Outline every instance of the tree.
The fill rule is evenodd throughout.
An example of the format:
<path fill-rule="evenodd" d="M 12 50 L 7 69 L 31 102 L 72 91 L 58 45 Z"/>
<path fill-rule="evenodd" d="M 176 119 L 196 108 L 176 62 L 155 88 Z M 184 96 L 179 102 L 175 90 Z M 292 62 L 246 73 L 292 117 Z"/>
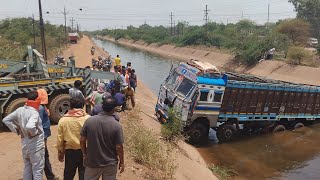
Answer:
<path fill-rule="evenodd" d="M 300 18 L 301 18 L 307 21 L 312 25 L 312 29 L 313 35 L 317 36 L 315 37 L 320 37 L 320 1 L 318 0 L 289 0 L 294 6 L 297 13 L 297 17 Z"/>
<path fill-rule="evenodd" d="M 302 61 L 311 57 L 312 57 L 311 53 L 307 50 L 306 51 L 303 47 L 299 47 L 293 46 L 294 47 L 290 47 L 288 51 L 288 55 L 289 61 L 290 63 L 295 65 L 299 65 L 303 62 Z"/>
<path fill-rule="evenodd" d="M 300 19 L 290 19 L 288 20 L 284 20 L 281 22 L 280 23 L 277 28 L 277 31 L 282 34 L 286 34 L 293 44 L 297 45 L 302 44 L 304 45 L 306 43 L 309 36 L 310 28 L 310 24 Z"/>

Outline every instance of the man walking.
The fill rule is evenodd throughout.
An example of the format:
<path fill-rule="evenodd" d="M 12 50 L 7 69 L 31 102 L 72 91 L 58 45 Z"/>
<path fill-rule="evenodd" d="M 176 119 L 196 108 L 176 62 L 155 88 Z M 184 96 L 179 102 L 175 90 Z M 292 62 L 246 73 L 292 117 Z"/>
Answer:
<path fill-rule="evenodd" d="M 81 99 L 74 98 L 70 98 L 70 105 L 71 109 L 60 120 L 58 124 L 58 135 L 57 140 L 58 158 L 60 162 L 63 162 L 65 157 L 64 180 L 73 180 L 78 168 L 79 180 L 84 180 L 84 173 L 85 169 L 83 165 L 83 158 L 80 145 L 80 132 L 82 127 L 84 123 L 90 116 L 86 114 L 83 110 L 84 104 Z"/>
<path fill-rule="evenodd" d="M 85 102 L 85 98 L 83 94 L 80 89 L 82 85 L 82 81 L 78 80 L 77 79 L 74 83 L 74 88 L 69 89 L 69 94 L 71 98 L 77 98 L 83 101 L 84 104 Z"/>
<path fill-rule="evenodd" d="M 38 91 L 32 91 L 28 93 L 27 98 L 26 105 L 19 108 L 9 115 L 3 119 L 3 123 L 13 132 L 21 136 L 22 153 L 23 155 L 24 165 L 23 180 L 42 180 L 43 176 L 43 172 L 45 160 L 45 152 L 44 133 L 41 120 L 39 116 L 39 111 L 40 101 L 36 100 L 38 97 Z"/>
<path fill-rule="evenodd" d="M 124 171 L 124 164 L 123 141 L 123 133 L 122 128 L 119 122 L 115 120 L 114 115 L 113 117 L 115 106 L 116 108 L 117 103 L 115 99 L 111 97 L 103 98 L 103 103 L 102 105 L 104 112 L 99 114 L 95 116 L 90 117 L 85 123 L 81 131 L 81 138 L 80 142 L 86 168 L 85 175 L 85 180 L 98 180 L 102 176 L 102 180 L 115 180 L 119 163 L 120 174 Z"/>

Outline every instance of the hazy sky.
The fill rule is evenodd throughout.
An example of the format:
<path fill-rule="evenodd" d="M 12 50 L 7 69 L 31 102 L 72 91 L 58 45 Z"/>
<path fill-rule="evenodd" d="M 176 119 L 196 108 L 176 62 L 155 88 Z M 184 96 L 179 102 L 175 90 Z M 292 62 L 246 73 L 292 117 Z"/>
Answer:
<path fill-rule="evenodd" d="M 205 6 L 208 5 L 209 13 L 209 17 L 211 21 L 227 23 L 236 22 L 243 18 L 253 20 L 260 24 L 267 22 L 268 16 L 268 4 L 270 4 L 270 22 L 275 22 L 280 19 L 294 17 L 296 13 L 294 12 L 293 7 L 287 0 L 115 0 L 111 1 L 105 0 L 42 0 L 44 16 L 44 20 L 57 24 L 64 24 L 63 11 L 64 5 L 68 11 L 67 20 L 67 24 L 70 25 L 70 20 L 72 16 L 80 25 L 82 29 L 89 30 L 108 28 L 122 28 L 131 25 L 137 26 L 142 24 L 146 21 L 149 25 L 164 25 L 168 26 L 170 22 L 170 12 L 173 12 L 175 22 L 182 21 L 186 21 L 192 24 L 203 24 L 204 12 Z M 25 17 L 30 16 L 34 13 L 36 18 L 38 18 L 38 0 L 0 0 L 0 20 L 9 17 Z M 81 12 L 79 8 L 83 9 Z M 46 14 L 47 11 L 51 13 Z"/>

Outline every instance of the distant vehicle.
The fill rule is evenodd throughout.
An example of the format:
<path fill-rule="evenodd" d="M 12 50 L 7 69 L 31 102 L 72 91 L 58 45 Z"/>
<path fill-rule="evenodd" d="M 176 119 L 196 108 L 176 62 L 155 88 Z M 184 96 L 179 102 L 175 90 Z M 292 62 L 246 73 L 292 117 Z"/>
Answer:
<path fill-rule="evenodd" d="M 69 42 L 72 43 L 76 44 L 79 36 L 78 33 L 69 33 L 68 38 L 69 38 Z"/>
<path fill-rule="evenodd" d="M 307 44 L 309 47 L 314 47 L 314 48 L 318 47 L 318 39 L 314 38 L 309 38 Z"/>
<path fill-rule="evenodd" d="M 227 72 L 222 73 L 213 65 L 195 60 L 192 60 L 186 63 L 182 63 L 176 68 L 172 69 L 169 75 L 161 86 L 155 111 L 157 117 L 160 122 L 165 122 L 170 121 L 168 116 L 169 108 L 173 108 L 177 113 L 181 115 L 181 120 L 184 126 L 184 131 L 188 135 L 190 143 L 195 144 L 203 142 L 207 139 L 210 127 L 214 129 L 220 142 L 227 142 L 232 140 L 241 132 L 248 134 L 274 132 L 284 131 L 286 129 L 296 129 L 320 119 L 320 86 L 297 84 L 281 81 L 272 80 L 250 75 Z"/>

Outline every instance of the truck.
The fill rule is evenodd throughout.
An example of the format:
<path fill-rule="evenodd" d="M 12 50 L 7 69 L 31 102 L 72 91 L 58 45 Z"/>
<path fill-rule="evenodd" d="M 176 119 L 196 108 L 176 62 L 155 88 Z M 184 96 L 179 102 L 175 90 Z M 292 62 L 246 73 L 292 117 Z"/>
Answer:
<path fill-rule="evenodd" d="M 68 35 L 69 41 L 72 45 L 72 43 L 75 44 L 76 44 L 79 37 L 79 34 L 77 33 L 69 33 Z"/>
<path fill-rule="evenodd" d="M 155 109 L 155 113 L 158 119 L 163 122 L 169 118 L 168 115 L 170 108 L 179 114 L 184 127 L 183 132 L 188 135 L 190 143 L 195 144 L 203 143 L 207 139 L 210 128 L 214 129 L 219 142 L 228 142 L 235 139 L 239 133 L 245 132 L 249 133 L 258 132 L 276 132 L 283 131 L 287 129 L 296 129 L 314 122 L 320 118 L 320 87 L 312 85 L 298 84 L 288 82 L 269 79 L 251 75 L 228 72 L 221 72 L 212 64 L 195 60 L 180 63 L 178 67 L 174 68 L 170 71 L 169 75 L 161 85 Z"/>
<path fill-rule="evenodd" d="M 1 122 L 4 117 L 25 104 L 27 92 L 28 93 L 39 88 L 44 88 L 48 93 L 49 99 L 48 108 L 50 111 L 50 120 L 54 123 L 58 123 L 61 117 L 67 112 L 70 107 L 69 100 L 70 98 L 68 93 L 69 89 L 73 87 L 74 81 L 79 80 L 83 81 L 83 92 L 86 97 L 93 92 L 92 79 L 112 80 L 118 78 L 118 75 L 111 72 L 98 71 L 94 71 L 89 68 L 76 68 L 74 59 L 69 59 L 66 66 L 47 64 L 43 57 L 36 49 L 32 49 L 31 46 L 28 46 L 28 51 L 22 60 L 4 60 L 0 59 L 0 122 Z"/>

